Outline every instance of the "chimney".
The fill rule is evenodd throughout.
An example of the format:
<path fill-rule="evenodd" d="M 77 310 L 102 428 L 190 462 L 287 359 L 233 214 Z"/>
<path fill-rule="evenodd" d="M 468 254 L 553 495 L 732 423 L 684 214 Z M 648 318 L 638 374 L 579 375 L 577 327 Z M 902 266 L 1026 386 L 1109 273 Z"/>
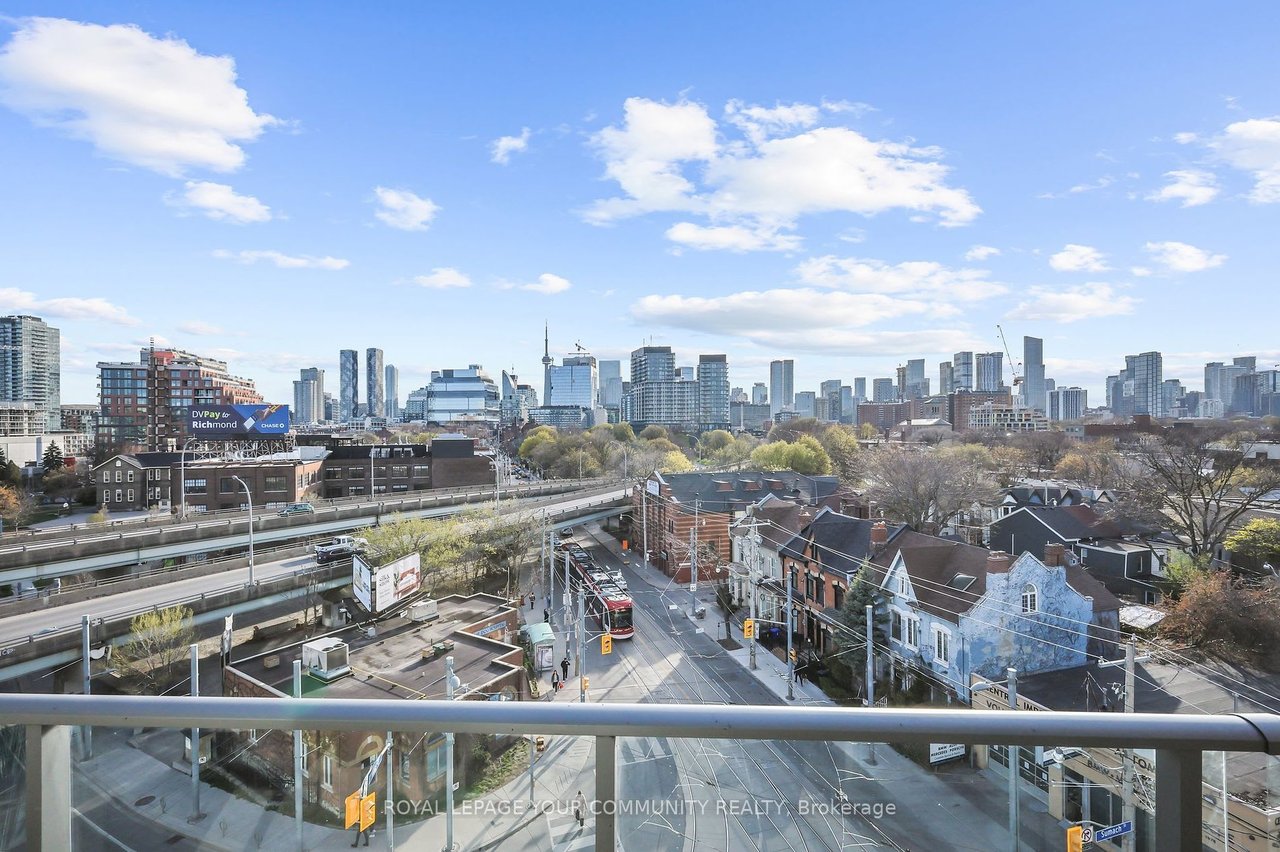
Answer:
<path fill-rule="evenodd" d="M 884 550 L 888 540 L 888 532 L 886 523 L 882 520 L 874 523 L 871 528 L 870 533 L 870 540 L 872 547 L 873 554 L 878 555 Z"/>
<path fill-rule="evenodd" d="M 987 558 L 986 567 L 987 573 L 1003 573 L 1009 570 L 1011 562 L 1010 556 L 1007 552 L 1001 551 L 991 551 Z"/>
<path fill-rule="evenodd" d="M 1043 562 L 1046 567 L 1059 567 L 1064 565 L 1065 546 L 1060 543 L 1047 543 L 1045 549 Z"/>

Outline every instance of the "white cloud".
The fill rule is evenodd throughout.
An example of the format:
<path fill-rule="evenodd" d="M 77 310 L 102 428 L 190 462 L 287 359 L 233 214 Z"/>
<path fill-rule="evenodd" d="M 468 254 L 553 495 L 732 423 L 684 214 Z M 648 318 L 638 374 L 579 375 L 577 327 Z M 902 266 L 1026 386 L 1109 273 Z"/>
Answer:
<path fill-rule="evenodd" d="M 1251 173 L 1256 183 L 1248 198 L 1256 203 L 1280 203 L 1280 117 L 1261 119 L 1251 119 L 1230 124 L 1223 131 L 1208 142 L 1208 146 L 1227 163 L 1236 168 Z"/>
<path fill-rule="evenodd" d="M 964 254 L 964 259 L 968 261 L 975 261 L 980 262 L 994 256 L 998 256 L 1002 253 L 1000 249 L 994 247 L 982 245 L 974 245 Z"/>
<path fill-rule="evenodd" d="M 195 336 L 245 336 L 245 332 L 232 332 L 221 326 L 197 320 L 183 322 L 177 326 L 181 332 Z"/>
<path fill-rule="evenodd" d="M 1145 243 L 1144 249 L 1151 255 L 1152 261 L 1162 266 L 1169 272 L 1187 273 L 1201 271 L 1219 266 L 1226 261 L 1227 256 L 1223 254 L 1214 254 L 1186 243 L 1174 241 Z"/>
<path fill-rule="evenodd" d="M 1108 269 L 1105 259 L 1105 255 L 1093 247 L 1076 244 L 1067 244 L 1063 250 L 1051 256 L 1048 264 L 1055 270 L 1068 272 L 1075 271 L 1098 272 Z"/>
<path fill-rule="evenodd" d="M 467 288 L 472 286 L 472 282 L 468 276 L 453 268 L 434 268 L 429 274 L 416 276 L 411 279 L 413 283 L 428 289 L 438 289 Z"/>
<path fill-rule="evenodd" d="M 350 261 L 329 256 L 289 255 L 273 250 L 244 250 L 237 252 L 222 250 L 214 250 L 213 256 L 222 259 L 226 259 L 249 265 L 262 261 L 273 263 L 276 267 L 284 269 L 314 269 L 337 270 L 345 269 L 350 265 Z"/>
<path fill-rule="evenodd" d="M 1044 199 L 1059 199 L 1071 195 L 1081 194 L 1107 188 L 1115 183 L 1116 179 L 1110 175 L 1105 175 L 1091 183 L 1073 185 L 1063 192 L 1056 193 L 1050 192 L 1041 193 L 1036 197 Z"/>
<path fill-rule="evenodd" d="M 132 25 L 96 25 L 58 18 L 25 18 L 0 55 L 0 101 L 39 125 L 57 128 L 73 137 L 88 140 L 102 155 L 175 177 L 194 167 L 228 173 L 241 168 L 246 156 L 239 144 L 253 141 L 278 120 L 250 108 L 247 93 L 236 84 L 235 62 L 231 57 L 202 55 L 184 41 L 172 36 L 157 38 Z"/>
<path fill-rule="evenodd" d="M 802 243 L 801 237 L 791 234 L 780 234 L 775 230 L 762 227 L 753 228 L 744 225 L 704 226 L 688 222 L 680 222 L 669 228 L 664 236 L 673 242 L 699 250 L 726 250 L 741 252 L 762 250 L 783 251 L 800 250 Z"/>
<path fill-rule="evenodd" d="M 255 223 L 268 221 L 273 217 L 270 208 L 255 197 L 237 194 L 231 186 L 207 181 L 186 181 L 181 198 L 168 200 L 173 205 L 198 210 L 211 219 L 239 224 Z"/>
<path fill-rule="evenodd" d="M 940 303 L 981 300 L 1005 293 L 1008 289 L 1002 284 L 987 280 L 988 271 L 967 268 L 953 269 L 932 261 L 910 261 L 892 265 L 879 260 L 825 256 L 806 260 L 796 268 L 797 275 L 804 284 L 861 293 L 907 295 Z"/>
<path fill-rule="evenodd" d="M 1136 277 L 1148 277 L 1154 273 L 1149 267 L 1139 266 L 1135 266 L 1130 268 L 1130 273 Z"/>
<path fill-rule="evenodd" d="M 420 197 L 408 190 L 394 189 L 379 186 L 374 189 L 377 200 L 381 207 L 375 214 L 376 218 L 392 228 L 411 231 L 425 231 L 441 208 L 429 199 Z"/>
<path fill-rule="evenodd" d="M 1181 208 L 1197 206 L 1210 202 L 1218 194 L 1217 179 L 1213 173 L 1196 169 L 1167 171 L 1164 176 L 1170 182 L 1158 191 L 1147 195 L 1145 199 L 1159 202 L 1176 200 L 1181 202 Z"/>
<path fill-rule="evenodd" d="M 522 152 L 527 149 L 531 133 L 529 127 L 523 127 L 519 136 L 503 136 L 491 142 L 491 162 L 505 165 L 509 163 L 512 154 Z"/>
<path fill-rule="evenodd" d="M 1081 320 L 1131 314 L 1139 301 L 1133 297 L 1118 295 L 1110 285 L 1105 283 L 1088 283 L 1066 290 L 1059 290 L 1043 287 L 1030 287 L 1031 299 L 1022 302 L 1006 315 L 1008 319 L 1035 321 L 1050 321 L 1068 323 Z"/>
<path fill-rule="evenodd" d="M 550 295 L 565 292 L 571 288 L 571 284 L 566 278 L 549 273 L 544 273 L 538 276 L 537 282 L 521 285 L 519 289 Z"/>
<path fill-rule="evenodd" d="M 864 327 L 886 319 L 937 313 L 936 306 L 926 301 L 897 299 L 883 294 L 857 294 L 804 288 L 741 292 L 719 297 L 650 295 L 631 304 L 630 313 L 636 321 L 743 338 L 765 348 L 845 354 L 897 354 L 939 349 L 963 349 L 972 340 L 966 333 L 951 330 L 887 331 L 868 330 Z"/>
<path fill-rule="evenodd" d="M 584 217 L 597 225 L 652 212 L 675 212 L 708 216 L 710 229 L 741 228 L 736 238 L 724 238 L 726 248 L 743 250 L 742 233 L 773 234 L 793 228 L 801 216 L 831 212 L 853 213 L 869 216 L 899 208 L 936 219 L 945 227 L 969 223 L 981 211 L 966 191 L 946 185 L 948 168 L 939 163 L 940 151 L 906 143 L 872 140 L 846 127 L 818 126 L 822 110 L 802 103 L 764 107 L 733 101 L 726 107 L 725 126 L 718 125 L 702 104 L 683 101 L 672 105 L 634 97 L 625 101 L 622 125 L 604 128 L 591 141 L 605 165 L 605 175 L 618 183 L 624 195 L 595 202 Z M 668 230 L 669 238 L 694 235 L 688 228 Z M 737 128 L 743 138 L 725 138 L 724 131 Z M 775 249 L 777 241 L 761 240 L 758 248 Z"/>
<path fill-rule="evenodd" d="M 1181 132 L 1174 134 L 1173 138 L 1176 143 L 1185 145 L 1195 143 L 1199 141 L 1199 135 L 1193 132 Z"/>
<path fill-rule="evenodd" d="M 58 297 L 40 300 L 34 293 L 14 288 L 0 288 L 0 313 L 20 313 L 72 320 L 93 320 L 128 326 L 138 325 L 139 321 L 130 315 L 125 308 L 116 305 L 100 297 L 85 298 L 75 297 Z"/>

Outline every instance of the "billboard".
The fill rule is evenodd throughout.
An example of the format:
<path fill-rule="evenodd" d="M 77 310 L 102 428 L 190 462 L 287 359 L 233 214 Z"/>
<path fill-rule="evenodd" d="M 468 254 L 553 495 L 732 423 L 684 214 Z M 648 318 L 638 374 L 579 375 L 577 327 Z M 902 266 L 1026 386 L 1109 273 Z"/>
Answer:
<path fill-rule="evenodd" d="M 243 404 L 239 405 L 193 405 L 188 410 L 187 428 L 189 437 L 211 439 L 236 439 L 287 435 L 290 429 L 289 409 L 287 405 Z"/>
<path fill-rule="evenodd" d="M 421 577 L 420 554 L 414 552 L 384 565 L 374 568 L 358 555 L 353 556 L 353 588 L 356 599 L 371 613 L 380 613 L 413 595 L 421 588 Z"/>

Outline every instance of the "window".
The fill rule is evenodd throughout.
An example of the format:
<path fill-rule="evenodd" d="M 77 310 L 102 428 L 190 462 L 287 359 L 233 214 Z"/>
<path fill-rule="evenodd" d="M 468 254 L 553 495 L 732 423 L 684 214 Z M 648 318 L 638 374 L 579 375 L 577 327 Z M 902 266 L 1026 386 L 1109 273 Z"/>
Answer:
<path fill-rule="evenodd" d="M 324 475 L 324 479 L 329 480 L 338 479 L 342 477 L 343 471 L 341 468 L 326 468 Z"/>
<path fill-rule="evenodd" d="M 1038 612 L 1038 593 L 1035 585 L 1029 583 L 1023 587 L 1021 598 L 1021 609 L 1023 613 L 1033 613 Z"/>
<path fill-rule="evenodd" d="M 412 469 L 414 476 L 428 476 L 430 471 L 429 465 L 414 465 Z"/>
<path fill-rule="evenodd" d="M 122 478 L 122 471 L 118 470 L 115 473 L 115 482 L 119 483 L 123 481 Z"/>
<path fill-rule="evenodd" d="M 392 465 L 390 468 L 390 475 L 394 478 L 404 478 L 408 476 L 408 466 L 403 464 L 399 465 Z"/>
<path fill-rule="evenodd" d="M 392 492 L 407 492 L 409 489 L 409 485 L 405 483 L 392 484 Z"/>
<path fill-rule="evenodd" d="M 111 494 L 110 490 L 103 490 L 103 498 L 102 502 L 105 504 L 111 502 Z"/>
<path fill-rule="evenodd" d="M 269 492 L 284 492 L 288 490 L 288 478 L 283 475 L 266 475 L 264 478 L 264 491 Z"/>
<path fill-rule="evenodd" d="M 447 758 L 444 735 L 436 734 L 427 742 L 426 752 L 427 768 L 427 781 L 433 781 L 446 773 Z"/>
<path fill-rule="evenodd" d="M 120 503 L 118 502 L 123 502 L 123 493 L 121 489 L 116 489 L 115 494 L 115 502 Z"/>
<path fill-rule="evenodd" d="M 127 498 L 128 502 L 132 503 L 135 498 L 135 494 L 134 489 L 127 489 Z"/>
<path fill-rule="evenodd" d="M 901 642 L 903 638 L 902 621 L 902 614 L 898 611 L 894 609 L 891 613 L 891 635 L 892 639 Z"/>
<path fill-rule="evenodd" d="M 134 471 L 131 469 L 127 471 L 127 477 L 126 481 L 130 483 L 134 482 Z"/>
<path fill-rule="evenodd" d="M 844 604 L 845 593 L 844 589 L 836 585 L 833 589 L 833 607 L 836 609 L 841 609 Z"/>
<path fill-rule="evenodd" d="M 353 467 L 348 469 L 348 478 L 355 479 L 364 478 L 368 472 L 365 468 L 359 467 Z"/>
<path fill-rule="evenodd" d="M 906 645 L 913 648 L 918 648 L 920 643 L 920 622 L 918 618 L 909 616 L 906 620 Z"/>
<path fill-rule="evenodd" d="M 898 580 L 898 594 L 905 596 L 907 593 L 907 581 L 905 573 L 899 575 Z"/>
<path fill-rule="evenodd" d="M 935 627 L 933 633 L 934 657 L 936 662 L 946 665 L 950 663 L 949 652 L 949 635 L 945 630 Z"/>
<path fill-rule="evenodd" d="M 219 492 L 223 494 L 233 493 L 237 490 L 238 486 L 233 477 L 220 477 L 219 484 Z"/>
<path fill-rule="evenodd" d="M 184 489 L 186 494 L 205 494 L 207 491 L 207 480 L 204 478 L 192 478 L 184 480 Z"/>
<path fill-rule="evenodd" d="M 357 485 L 353 486 L 348 486 L 348 495 L 352 496 L 365 495 L 365 487 L 362 485 Z"/>
<path fill-rule="evenodd" d="M 331 755 L 325 753 L 322 763 L 322 775 L 321 786 L 327 789 L 332 789 L 333 781 L 333 760 Z"/>

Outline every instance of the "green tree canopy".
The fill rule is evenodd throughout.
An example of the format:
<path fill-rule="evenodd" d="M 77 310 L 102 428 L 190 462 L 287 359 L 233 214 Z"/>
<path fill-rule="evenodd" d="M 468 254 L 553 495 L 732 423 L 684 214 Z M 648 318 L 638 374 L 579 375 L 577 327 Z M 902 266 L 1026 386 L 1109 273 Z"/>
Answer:
<path fill-rule="evenodd" d="M 43 455 L 41 465 L 46 474 L 56 471 L 64 469 L 63 453 L 57 442 L 50 442 Z"/>
<path fill-rule="evenodd" d="M 113 663 L 123 671 L 139 678 L 144 694 L 160 694 L 175 674 L 176 665 L 187 658 L 190 645 L 195 641 L 193 611 L 184 605 L 141 613 L 131 620 L 129 638 L 114 650 Z"/>
<path fill-rule="evenodd" d="M 1265 562 L 1280 567 L 1280 519 L 1270 518 L 1255 518 L 1228 536 L 1224 543 L 1235 557 L 1242 557 L 1247 567 L 1258 568 Z"/>
<path fill-rule="evenodd" d="M 667 429 L 659 425 L 654 424 L 645 427 L 640 433 L 639 438 L 643 440 L 662 439 L 669 439 L 669 434 Z"/>
<path fill-rule="evenodd" d="M 832 469 L 843 484 L 857 486 L 863 480 L 863 471 L 860 447 L 854 430 L 850 427 L 834 425 L 822 432 L 819 441 L 830 460 Z"/>

